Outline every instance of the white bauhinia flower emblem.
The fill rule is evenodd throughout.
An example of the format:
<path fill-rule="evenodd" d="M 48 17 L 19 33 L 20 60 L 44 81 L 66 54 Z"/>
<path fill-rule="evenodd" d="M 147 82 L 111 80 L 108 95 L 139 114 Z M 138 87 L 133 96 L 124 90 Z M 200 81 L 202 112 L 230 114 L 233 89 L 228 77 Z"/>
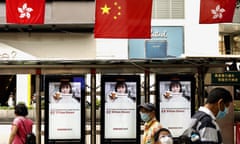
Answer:
<path fill-rule="evenodd" d="M 30 13 L 34 10 L 33 9 L 29 7 L 27 7 L 27 3 L 25 3 L 21 6 L 23 7 L 18 7 L 18 11 L 20 14 L 19 18 L 24 18 L 25 17 L 29 19 L 30 19 L 31 15 Z"/>
<path fill-rule="evenodd" d="M 222 19 L 223 16 L 222 13 L 225 12 L 225 9 L 220 7 L 220 5 L 217 5 L 215 9 L 211 9 L 211 14 L 212 12 L 213 16 L 212 18 L 215 19 L 219 19 L 217 18 Z"/>

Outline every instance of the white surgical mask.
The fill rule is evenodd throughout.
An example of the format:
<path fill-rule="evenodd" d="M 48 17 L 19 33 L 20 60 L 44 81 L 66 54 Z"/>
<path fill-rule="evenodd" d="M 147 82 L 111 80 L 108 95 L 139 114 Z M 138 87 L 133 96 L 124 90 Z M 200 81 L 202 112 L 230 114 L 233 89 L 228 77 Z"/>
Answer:
<path fill-rule="evenodd" d="M 161 137 L 159 138 L 159 142 L 161 142 L 161 144 L 173 144 L 173 140 L 172 137 L 166 136 Z"/>

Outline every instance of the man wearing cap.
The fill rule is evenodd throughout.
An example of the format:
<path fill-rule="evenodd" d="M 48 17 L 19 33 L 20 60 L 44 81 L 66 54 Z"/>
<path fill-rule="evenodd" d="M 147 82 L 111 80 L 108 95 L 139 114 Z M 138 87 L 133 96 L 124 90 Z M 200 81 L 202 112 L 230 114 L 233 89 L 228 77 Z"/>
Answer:
<path fill-rule="evenodd" d="M 140 111 L 140 115 L 142 120 L 145 122 L 144 126 L 144 130 L 143 139 L 141 144 L 154 144 L 154 135 L 157 131 L 158 129 L 162 128 L 162 126 L 158 120 L 156 118 L 155 112 L 156 108 L 155 108 L 154 104 L 150 103 L 147 103 L 143 104 L 138 106 L 138 107 Z"/>

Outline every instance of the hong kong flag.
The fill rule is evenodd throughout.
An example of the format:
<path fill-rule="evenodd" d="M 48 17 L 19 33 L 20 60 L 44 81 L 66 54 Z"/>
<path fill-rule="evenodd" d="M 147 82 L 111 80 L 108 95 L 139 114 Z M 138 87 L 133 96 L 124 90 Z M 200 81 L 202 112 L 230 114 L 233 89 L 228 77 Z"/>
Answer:
<path fill-rule="evenodd" d="M 201 0 L 200 7 L 200 16 L 199 23 L 202 24 L 219 23 L 223 23 L 232 22 L 234 13 L 236 6 L 236 0 Z"/>
<path fill-rule="evenodd" d="M 45 7 L 45 0 L 6 0 L 6 19 L 7 23 L 24 24 L 42 24 L 44 23 Z"/>

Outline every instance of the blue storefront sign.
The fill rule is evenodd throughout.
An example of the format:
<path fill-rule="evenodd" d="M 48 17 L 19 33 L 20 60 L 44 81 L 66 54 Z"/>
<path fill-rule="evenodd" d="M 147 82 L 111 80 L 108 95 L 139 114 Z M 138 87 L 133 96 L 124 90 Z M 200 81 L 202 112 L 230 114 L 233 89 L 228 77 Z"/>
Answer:
<path fill-rule="evenodd" d="M 171 58 L 178 58 L 183 54 L 184 48 L 183 49 L 184 42 L 184 38 L 183 27 L 181 26 L 159 26 L 157 27 L 152 27 L 152 30 L 151 39 L 130 39 L 129 42 L 129 59 L 152 59 Z"/>

